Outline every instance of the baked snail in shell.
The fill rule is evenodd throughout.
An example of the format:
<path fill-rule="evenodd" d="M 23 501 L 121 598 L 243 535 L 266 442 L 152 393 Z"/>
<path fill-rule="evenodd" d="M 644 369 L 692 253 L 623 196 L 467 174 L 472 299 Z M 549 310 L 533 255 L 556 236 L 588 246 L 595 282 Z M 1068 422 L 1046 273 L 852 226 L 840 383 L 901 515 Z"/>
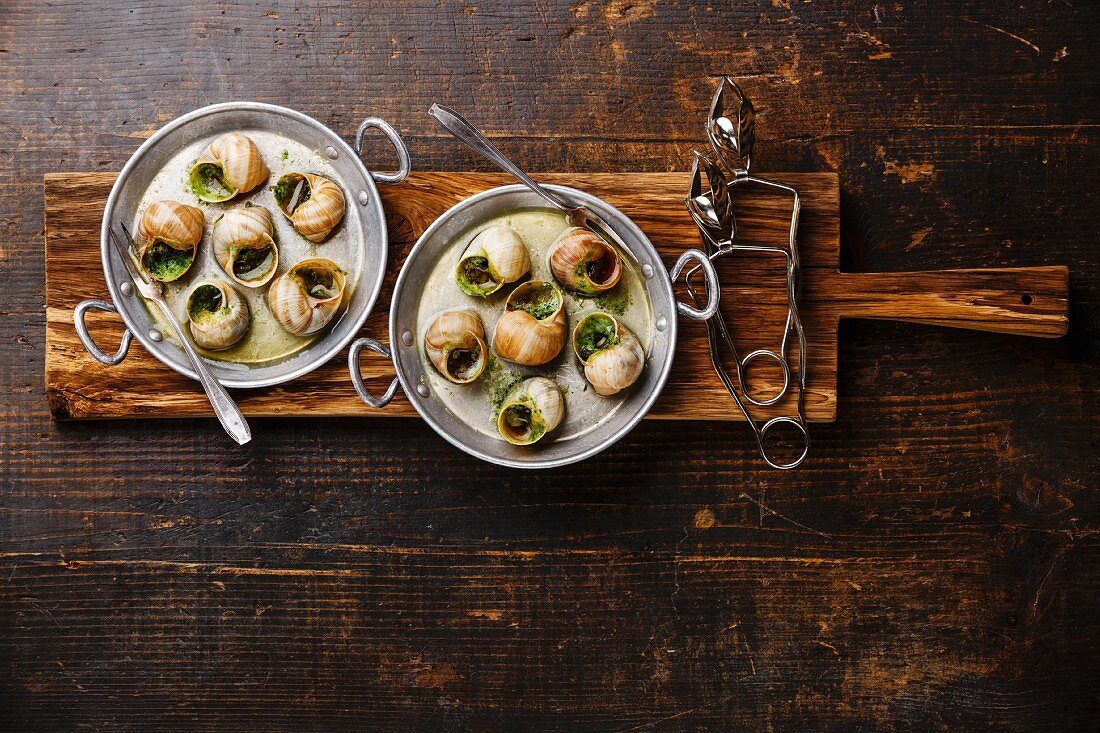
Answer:
<path fill-rule="evenodd" d="M 211 238 L 211 244 L 215 258 L 229 277 L 245 287 L 254 288 L 262 287 L 274 277 L 279 261 L 278 249 L 274 240 L 274 227 L 270 212 L 262 206 L 248 204 L 226 212 L 214 222 Z"/>
<path fill-rule="evenodd" d="M 308 258 L 297 263 L 286 272 L 273 280 L 267 292 L 267 301 L 270 309 L 277 322 L 289 333 L 302 336 L 317 332 L 327 325 L 340 308 L 345 286 L 346 273 L 334 262 L 325 258 Z"/>
<path fill-rule="evenodd" d="M 579 227 L 566 230 L 552 244 L 547 255 L 550 267 L 558 281 L 567 289 L 585 295 L 596 295 L 612 288 L 618 283 L 622 272 L 622 261 L 614 247 L 592 231 Z"/>
<path fill-rule="evenodd" d="M 143 214 L 138 224 L 139 258 L 142 267 L 149 276 L 161 282 L 171 282 L 180 278 L 191 268 L 197 253 L 197 247 L 203 235 L 204 215 L 201 209 L 172 200 L 159 200 L 150 204 Z"/>
<path fill-rule="evenodd" d="M 186 305 L 188 328 L 195 343 L 205 349 L 214 351 L 226 349 L 238 343 L 247 331 L 251 322 L 251 314 L 247 303 L 229 283 L 219 279 L 209 279 L 196 284 L 187 295 Z"/>
<path fill-rule="evenodd" d="M 584 366 L 585 377 L 599 396 L 610 396 L 632 385 L 639 377 L 644 367 L 645 352 L 635 336 L 612 316 L 602 312 L 596 312 L 583 317 L 578 323 L 572 334 L 573 349 Z"/>
<path fill-rule="evenodd" d="M 530 260 L 524 241 L 513 228 L 505 225 L 493 225 L 481 231 L 472 239 L 463 252 L 455 269 L 455 280 L 461 290 L 474 297 L 484 297 L 497 291 L 506 284 L 517 281 L 530 271 Z"/>
<path fill-rule="evenodd" d="M 440 373 L 449 381 L 456 384 L 465 384 L 476 380 L 484 370 L 488 357 L 483 323 L 477 314 L 467 310 L 448 310 L 436 315 L 424 333 L 424 347 L 428 358 Z"/>
<path fill-rule="evenodd" d="M 250 138 L 238 132 L 232 132 L 221 135 L 211 142 L 191 167 L 188 173 L 189 184 L 194 194 L 203 201 L 213 203 L 226 201 L 240 194 L 250 192 L 266 180 L 269 172 L 258 148 Z"/>
<path fill-rule="evenodd" d="M 492 341 L 493 348 L 498 355 L 507 360 L 521 365 L 534 366 L 545 364 L 555 358 L 560 352 L 567 338 L 567 326 L 564 308 L 564 293 L 551 282 L 533 280 L 524 283 L 515 288 L 507 299 L 504 312 L 496 323 Z"/>
<path fill-rule="evenodd" d="M 549 378 L 538 376 L 526 379 L 514 388 L 504 400 L 497 418 L 497 429 L 505 440 L 514 445 L 529 445 L 536 442 L 559 425 L 564 415 L 564 401 L 558 385 Z"/>
<path fill-rule="evenodd" d="M 317 243 L 324 241 L 345 216 L 345 199 L 343 191 L 337 183 L 323 176 L 309 173 L 289 172 L 280 177 L 272 189 L 278 207 L 294 228 L 298 232 L 310 242 Z"/>

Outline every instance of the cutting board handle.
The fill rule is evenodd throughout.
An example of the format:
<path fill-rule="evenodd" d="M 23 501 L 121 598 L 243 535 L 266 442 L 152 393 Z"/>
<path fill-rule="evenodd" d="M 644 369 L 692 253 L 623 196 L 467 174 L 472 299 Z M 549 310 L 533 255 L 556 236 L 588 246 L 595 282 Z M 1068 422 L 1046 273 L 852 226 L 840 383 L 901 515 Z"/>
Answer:
<path fill-rule="evenodd" d="M 837 273 L 838 279 L 828 290 L 841 317 L 895 320 L 1038 337 L 1059 337 L 1066 333 L 1068 326 L 1068 268 L 1061 266 L 954 270 L 892 273 Z"/>

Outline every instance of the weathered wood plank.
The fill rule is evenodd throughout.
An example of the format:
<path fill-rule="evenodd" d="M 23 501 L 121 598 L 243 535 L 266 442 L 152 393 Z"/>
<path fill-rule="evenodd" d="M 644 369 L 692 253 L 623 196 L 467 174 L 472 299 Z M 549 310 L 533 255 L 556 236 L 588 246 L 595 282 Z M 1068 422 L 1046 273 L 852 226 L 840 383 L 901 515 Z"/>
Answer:
<path fill-rule="evenodd" d="M 803 263 L 802 310 L 809 345 L 807 415 L 811 421 L 829 421 L 836 417 L 836 336 L 841 315 L 895 319 L 1041 336 L 1063 335 L 1066 325 L 1066 268 L 851 275 L 836 273 L 839 250 L 838 192 L 833 176 L 781 174 L 781 178 L 799 189 L 803 199 L 799 247 Z M 179 417 L 211 414 L 205 395 L 138 348 L 121 366 L 105 367 L 94 361 L 75 337 L 71 310 L 85 297 L 106 297 L 105 285 L 88 288 L 102 276 L 97 235 L 111 175 L 68 173 L 46 177 L 47 393 L 54 415 L 68 418 Z M 610 201 L 639 224 L 670 265 L 698 235 L 678 200 L 687 186 L 684 174 L 541 174 L 544 181 L 580 185 Z M 443 211 L 475 192 L 511 181 L 500 174 L 420 173 L 398 188 L 384 188 L 393 261 L 380 307 L 364 329 L 367 334 L 386 333 L 388 292 L 410 246 Z M 778 345 L 786 315 L 783 275 L 773 256 L 739 254 L 718 261 L 723 284 L 723 312 L 733 328 L 742 353 Z M 239 401 L 244 412 L 255 415 L 416 415 L 404 398 L 381 412 L 361 404 L 346 375 L 346 357 L 340 356 L 314 374 L 285 387 L 241 394 Z M 673 373 L 652 418 L 741 420 L 711 367 L 704 326 L 683 319 Z M 748 244 L 783 243 L 788 224 L 789 200 L 757 194 L 737 199 L 739 241 Z M 92 334 L 110 344 L 118 341 L 117 317 L 101 314 L 91 319 Z M 391 377 L 388 361 L 366 361 L 366 377 L 384 382 Z M 781 374 L 756 372 L 758 395 L 779 389 Z M 793 414 L 793 396 L 761 415 Z"/>

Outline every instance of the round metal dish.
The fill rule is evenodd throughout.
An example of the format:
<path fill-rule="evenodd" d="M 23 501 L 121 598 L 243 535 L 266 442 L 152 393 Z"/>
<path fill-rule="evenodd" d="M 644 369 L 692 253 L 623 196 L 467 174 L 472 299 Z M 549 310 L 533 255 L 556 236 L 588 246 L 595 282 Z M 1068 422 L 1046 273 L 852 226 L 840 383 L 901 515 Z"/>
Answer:
<path fill-rule="evenodd" d="M 212 374 L 227 388 L 258 388 L 280 384 L 307 374 L 332 358 L 353 338 L 368 317 L 381 289 L 387 261 L 388 239 L 383 209 L 375 183 L 400 183 L 411 170 L 408 152 L 395 130 L 380 118 L 369 118 L 358 126 L 355 150 L 339 136 L 311 117 L 287 108 L 262 103 L 236 102 L 206 106 L 180 117 L 164 126 L 139 147 L 123 168 L 107 200 L 101 233 L 101 254 L 105 277 L 113 302 L 86 301 L 77 307 L 75 322 L 80 339 L 95 358 L 110 365 L 122 362 L 131 339 L 135 336 L 150 353 L 172 369 L 195 380 L 197 376 L 180 346 L 161 338 L 157 324 L 130 283 L 125 268 L 108 239 L 110 226 L 128 220 L 152 180 L 174 154 L 192 143 L 232 131 L 262 131 L 275 133 L 324 154 L 347 197 L 346 222 L 351 242 L 361 250 L 360 270 L 341 318 L 327 333 L 304 349 L 282 360 L 253 366 L 206 359 Z M 118 354 L 106 355 L 92 343 L 82 320 L 88 308 L 117 311 L 128 328 Z M 358 155 L 364 134 L 372 128 L 381 131 L 396 148 L 400 163 L 397 173 L 370 173 Z"/>
<path fill-rule="evenodd" d="M 558 194 L 590 207 L 608 223 L 630 248 L 626 256 L 634 258 L 644 279 L 651 304 L 654 332 L 646 367 L 638 382 L 621 397 L 622 403 L 594 428 L 572 438 L 554 439 L 553 435 L 533 446 L 517 446 L 477 430 L 449 411 L 427 386 L 418 334 L 423 330 L 416 321 L 422 283 L 430 270 L 459 234 L 478 223 L 508 211 L 526 208 L 545 208 L 545 202 L 523 185 L 512 185 L 488 190 L 459 203 L 443 214 L 421 236 L 404 263 L 395 286 L 389 320 L 389 347 L 367 337 L 353 342 L 349 363 L 352 380 L 362 400 L 377 408 L 389 403 L 399 384 L 420 416 L 447 441 L 473 456 L 498 465 L 519 468 L 545 468 L 562 466 L 592 457 L 621 439 L 644 417 L 658 397 L 671 369 L 675 350 L 678 312 L 693 318 L 706 319 L 718 308 L 717 280 L 709 260 L 700 250 L 686 250 L 669 276 L 657 252 L 644 233 L 625 215 L 601 199 L 568 187 L 547 186 Z M 696 310 L 674 300 L 672 281 L 691 260 L 699 263 L 707 273 L 710 299 L 705 310 Z M 359 372 L 359 356 L 364 348 L 392 357 L 397 376 L 385 394 L 379 399 L 369 394 Z"/>

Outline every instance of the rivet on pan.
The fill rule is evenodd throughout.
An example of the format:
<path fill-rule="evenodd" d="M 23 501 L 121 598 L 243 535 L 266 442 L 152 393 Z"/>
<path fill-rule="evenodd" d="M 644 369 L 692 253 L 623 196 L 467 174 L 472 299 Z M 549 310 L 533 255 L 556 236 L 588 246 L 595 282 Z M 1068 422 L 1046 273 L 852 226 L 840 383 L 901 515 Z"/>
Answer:
<path fill-rule="evenodd" d="M 333 146 L 328 146 L 325 151 L 328 157 L 334 160 L 338 158 L 338 152 Z"/>
<path fill-rule="evenodd" d="M 364 191 L 360 191 L 357 196 L 358 202 L 362 205 L 367 205 L 370 201 L 368 194 Z"/>
<path fill-rule="evenodd" d="M 131 296 L 133 292 L 133 288 L 131 282 L 123 282 L 120 287 L 121 292 L 126 296 Z"/>
<path fill-rule="evenodd" d="M 642 272 L 645 278 L 649 279 L 653 277 L 654 273 L 653 267 L 647 263 L 642 265 Z"/>
<path fill-rule="evenodd" d="M 155 342 L 161 342 L 163 338 L 162 334 L 159 330 L 155 329 L 151 329 L 148 333 L 149 337 Z"/>
<path fill-rule="evenodd" d="M 427 386 L 423 384 L 417 385 L 417 391 L 421 396 L 425 397 L 429 397 L 429 390 Z"/>
<path fill-rule="evenodd" d="M 667 325 L 667 321 L 664 315 L 660 315 L 656 320 L 655 326 L 658 331 L 662 332 L 666 329 Z"/>
<path fill-rule="evenodd" d="M 413 334 L 408 330 L 404 330 L 401 337 L 402 343 L 406 346 L 411 346 L 413 342 Z"/>

